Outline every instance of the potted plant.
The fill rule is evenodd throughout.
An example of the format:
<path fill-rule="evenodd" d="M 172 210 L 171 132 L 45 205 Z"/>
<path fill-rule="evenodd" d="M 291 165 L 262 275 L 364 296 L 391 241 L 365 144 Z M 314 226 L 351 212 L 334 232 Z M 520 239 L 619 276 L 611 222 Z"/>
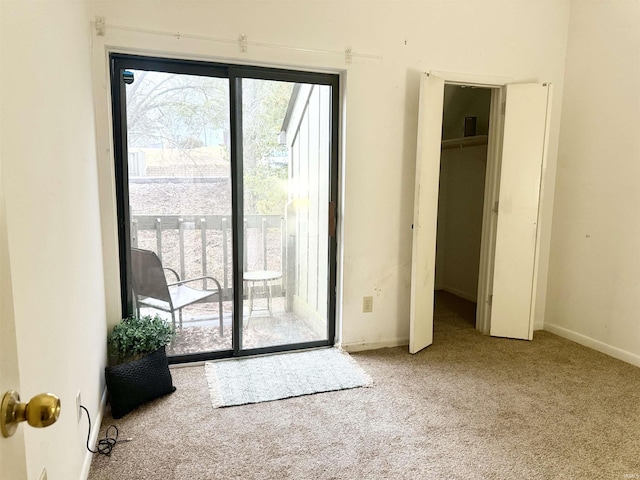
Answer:
<path fill-rule="evenodd" d="M 124 319 L 114 327 L 108 338 L 109 355 L 116 358 L 116 365 L 105 367 L 105 378 L 110 397 L 112 418 L 120 418 L 144 403 L 169 393 L 175 391 L 168 365 L 165 348 L 171 341 L 174 335 L 174 328 L 157 315 L 153 316 L 131 317 Z"/>
<path fill-rule="evenodd" d="M 109 349 L 111 356 L 115 358 L 117 364 L 138 359 L 147 354 L 154 352 L 170 343 L 173 338 L 175 333 L 173 327 L 158 315 L 152 317 L 148 315 L 140 317 L 132 316 L 124 319 L 114 327 L 108 338 Z"/>

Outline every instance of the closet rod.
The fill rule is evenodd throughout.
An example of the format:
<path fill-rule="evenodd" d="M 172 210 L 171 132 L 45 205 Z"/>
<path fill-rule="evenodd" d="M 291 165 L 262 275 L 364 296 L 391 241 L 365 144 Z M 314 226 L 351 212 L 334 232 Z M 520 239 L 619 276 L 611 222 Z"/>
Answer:
<path fill-rule="evenodd" d="M 488 135 L 476 135 L 478 136 L 464 137 L 446 140 L 442 140 L 441 144 L 441 148 L 444 149 L 462 148 L 466 147 L 484 145 L 488 144 Z"/>

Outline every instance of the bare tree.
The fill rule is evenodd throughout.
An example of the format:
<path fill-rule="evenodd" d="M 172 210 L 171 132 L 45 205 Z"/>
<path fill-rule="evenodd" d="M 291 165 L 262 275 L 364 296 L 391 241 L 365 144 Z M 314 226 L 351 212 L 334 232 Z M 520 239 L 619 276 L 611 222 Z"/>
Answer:
<path fill-rule="evenodd" d="M 230 103 L 228 78 L 222 78 L 148 71 L 134 71 L 134 82 L 127 86 L 127 122 L 129 147 L 137 148 L 160 148 L 178 152 L 178 161 L 198 169 L 198 148 L 217 143 L 220 147 L 222 160 L 229 162 Z M 278 144 L 277 139 L 290 98 L 293 87 L 293 83 L 250 79 L 242 79 L 242 144 L 245 190 L 245 211 L 255 213 L 282 213 L 286 196 L 282 186 L 287 177 L 287 165 L 275 164 L 270 160 L 276 155 L 282 155 L 284 147 Z"/>

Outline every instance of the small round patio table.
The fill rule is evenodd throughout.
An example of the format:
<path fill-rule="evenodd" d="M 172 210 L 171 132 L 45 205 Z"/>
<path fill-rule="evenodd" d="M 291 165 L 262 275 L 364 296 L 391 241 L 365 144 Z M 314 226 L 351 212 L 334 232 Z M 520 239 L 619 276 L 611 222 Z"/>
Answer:
<path fill-rule="evenodd" d="M 276 271 L 261 270 L 257 271 L 252 271 L 244 272 L 243 279 L 248 284 L 249 304 L 249 313 L 248 317 L 250 318 L 254 309 L 253 307 L 254 291 L 256 284 L 262 283 L 267 302 L 267 311 L 269 312 L 269 316 L 272 316 L 271 301 L 271 282 L 282 278 L 282 272 Z"/>

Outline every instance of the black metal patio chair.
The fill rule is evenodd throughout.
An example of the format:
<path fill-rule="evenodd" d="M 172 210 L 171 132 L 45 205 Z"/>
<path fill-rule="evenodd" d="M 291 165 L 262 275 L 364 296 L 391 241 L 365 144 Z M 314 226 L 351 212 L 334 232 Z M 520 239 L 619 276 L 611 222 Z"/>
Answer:
<path fill-rule="evenodd" d="M 175 310 L 179 312 L 179 324 L 182 329 L 182 308 L 197 303 L 214 302 L 217 295 L 220 335 L 223 336 L 223 323 L 222 290 L 218 280 L 210 276 L 206 276 L 182 280 L 175 270 L 163 266 L 158 256 L 152 251 L 135 248 L 131 248 L 132 285 L 136 301 L 136 308 L 138 316 L 140 315 L 140 306 L 146 306 L 171 313 L 174 329 L 176 325 Z M 188 283 L 206 280 L 214 282 L 217 290 L 202 290 L 186 285 Z M 172 272 L 176 277 L 176 282 L 168 283 L 165 274 L 165 270 Z"/>

